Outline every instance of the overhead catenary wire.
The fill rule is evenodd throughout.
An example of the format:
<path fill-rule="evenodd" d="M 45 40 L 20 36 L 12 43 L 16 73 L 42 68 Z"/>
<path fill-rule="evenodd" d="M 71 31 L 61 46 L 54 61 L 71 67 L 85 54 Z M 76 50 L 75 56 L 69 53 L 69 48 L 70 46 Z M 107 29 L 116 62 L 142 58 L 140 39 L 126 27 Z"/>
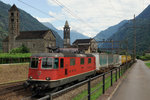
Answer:
<path fill-rule="evenodd" d="M 80 21 L 80 22 L 85 24 L 87 26 L 93 30 L 95 30 L 93 26 L 90 25 L 79 16 L 73 12 L 66 6 L 64 4 L 57 0 L 51 0 L 54 2 L 63 9 L 67 12 L 72 16 L 75 18 L 76 18 L 76 20 Z"/>
<path fill-rule="evenodd" d="M 45 12 L 39 9 L 28 4 L 20 0 L 17 0 L 20 2 L 36 10 L 41 13 L 46 15 L 50 17 L 60 21 L 64 23 L 63 21 L 49 14 L 48 14 Z"/>
<path fill-rule="evenodd" d="M 23 3 L 23 4 L 28 6 L 32 8 L 33 9 L 37 10 L 37 11 L 50 17 L 60 21 L 63 23 L 65 22 L 61 20 L 54 16 L 50 15 L 43 11 L 37 8 L 26 3 L 20 0 L 17 0 L 22 3 Z M 57 1 L 57 5 L 58 3 L 62 9 L 64 6 L 59 4 Z M 69 9 L 68 12 L 69 14 Z M 75 19 L 78 20 L 80 19 Z M 73 14 L 72 15 L 73 17 Z M 74 27 L 75 27 L 75 26 L 74 25 Z M 77 28 L 77 27 L 76 26 L 76 28 Z M 81 29 L 80 28 L 80 30 L 81 30 Z"/>

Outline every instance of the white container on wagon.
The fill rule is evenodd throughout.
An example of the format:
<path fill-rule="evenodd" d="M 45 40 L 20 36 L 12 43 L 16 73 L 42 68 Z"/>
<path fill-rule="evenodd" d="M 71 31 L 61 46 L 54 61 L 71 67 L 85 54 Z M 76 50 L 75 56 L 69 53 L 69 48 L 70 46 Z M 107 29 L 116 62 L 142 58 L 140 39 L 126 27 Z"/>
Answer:
<path fill-rule="evenodd" d="M 93 53 L 91 54 L 95 56 L 95 59 L 96 63 L 95 61 L 96 65 L 96 70 L 100 70 L 100 66 L 99 59 L 100 61 L 99 57 L 99 53 Z"/>

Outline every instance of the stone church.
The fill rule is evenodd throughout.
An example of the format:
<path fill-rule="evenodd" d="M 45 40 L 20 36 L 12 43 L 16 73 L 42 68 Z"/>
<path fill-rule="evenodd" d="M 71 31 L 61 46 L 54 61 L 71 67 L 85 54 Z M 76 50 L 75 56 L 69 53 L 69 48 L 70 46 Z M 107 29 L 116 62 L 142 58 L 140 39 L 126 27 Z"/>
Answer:
<path fill-rule="evenodd" d="M 55 31 L 51 30 L 47 30 L 33 31 L 20 31 L 20 27 L 19 26 L 20 22 L 19 17 L 19 12 L 18 8 L 14 5 L 9 9 L 9 36 L 6 37 L 3 41 L 3 52 L 9 52 L 14 48 L 20 47 L 23 43 L 27 48 L 29 48 L 31 53 L 38 53 L 45 52 L 49 52 L 49 49 L 47 48 L 56 47 L 56 38 L 54 34 L 52 33 Z"/>

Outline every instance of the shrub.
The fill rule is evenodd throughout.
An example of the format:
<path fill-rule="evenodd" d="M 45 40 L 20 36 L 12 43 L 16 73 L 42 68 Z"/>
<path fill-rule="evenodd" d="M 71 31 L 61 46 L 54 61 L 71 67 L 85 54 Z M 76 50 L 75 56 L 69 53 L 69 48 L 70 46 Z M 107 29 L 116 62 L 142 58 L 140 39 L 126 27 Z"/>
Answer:
<path fill-rule="evenodd" d="M 30 52 L 29 49 L 30 48 L 28 48 L 24 45 L 21 46 L 17 48 L 12 49 L 10 52 L 11 53 L 29 53 Z"/>

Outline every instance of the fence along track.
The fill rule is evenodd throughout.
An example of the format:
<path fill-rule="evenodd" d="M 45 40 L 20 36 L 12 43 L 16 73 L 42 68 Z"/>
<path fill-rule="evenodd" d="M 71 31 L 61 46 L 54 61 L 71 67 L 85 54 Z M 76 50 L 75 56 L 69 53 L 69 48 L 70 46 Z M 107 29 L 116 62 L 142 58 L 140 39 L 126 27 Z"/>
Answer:
<path fill-rule="evenodd" d="M 105 83 L 106 83 L 109 81 L 105 82 L 106 76 L 106 75 L 110 73 L 110 83 L 111 85 L 109 87 L 113 85 L 113 75 L 115 75 L 115 80 L 117 83 L 117 79 L 121 77 L 120 76 L 122 76 L 126 71 L 133 63 L 133 61 L 129 62 L 131 63 L 128 63 L 125 65 L 118 67 L 107 72 L 102 74 L 89 79 L 81 82 L 72 86 L 59 91 L 54 93 L 50 93 L 47 95 L 39 99 L 36 100 L 53 100 L 53 98 L 55 98 L 65 93 L 66 93 L 66 92 L 78 87 L 87 83 L 88 85 L 88 89 L 87 87 L 88 93 L 88 94 L 82 98 L 80 99 L 85 100 L 87 97 L 88 99 L 89 100 L 90 100 L 92 94 L 98 90 L 98 89 L 93 90 L 95 91 L 91 91 L 91 81 L 96 79 L 102 77 L 102 85 L 97 88 L 102 88 L 102 92 L 104 95 L 105 91 Z M 119 74 L 119 77 L 118 75 L 116 74 Z"/>

